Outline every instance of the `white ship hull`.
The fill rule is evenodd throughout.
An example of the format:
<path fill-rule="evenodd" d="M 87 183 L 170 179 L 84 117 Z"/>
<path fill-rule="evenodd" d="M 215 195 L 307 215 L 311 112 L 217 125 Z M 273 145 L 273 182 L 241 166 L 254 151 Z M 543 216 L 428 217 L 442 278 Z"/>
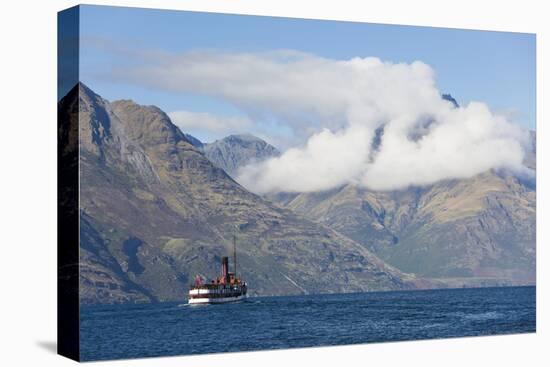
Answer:
<path fill-rule="evenodd" d="M 223 303 L 236 302 L 242 300 L 246 298 L 246 295 L 239 295 L 241 296 L 231 297 L 221 297 L 209 298 L 205 297 L 201 298 L 190 298 L 188 302 L 190 304 L 212 304 Z"/>

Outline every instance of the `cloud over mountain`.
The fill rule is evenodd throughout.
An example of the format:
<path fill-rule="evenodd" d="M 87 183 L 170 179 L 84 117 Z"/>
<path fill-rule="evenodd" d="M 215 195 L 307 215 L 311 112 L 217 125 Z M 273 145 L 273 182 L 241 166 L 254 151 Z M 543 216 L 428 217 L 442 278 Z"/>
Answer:
<path fill-rule="evenodd" d="M 119 79 L 174 92 L 195 93 L 217 97 L 233 104 L 246 113 L 254 124 L 269 123 L 271 132 L 290 131 L 288 143 L 291 147 L 279 157 L 244 167 L 239 172 L 238 181 L 255 192 L 292 191 L 304 192 L 328 189 L 351 182 L 377 190 L 388 190 L 431 183 L 444 179 L 469 177 L 490 169 L 507 169 L 522 173 L 526 170 L 522 164 L 528 134 L 505 117 L 494 114 L 485 104 L 477 102 L 458 107 L 442 98 L 436 84 L 435 72 L 427 65 L 418 61 L 409 64 L 384 62 L 377 58 L 355 58 L 348 60 L 334 60 L 294 51 L 283 51 L 257 53 L 230 53 L 211 51 L 198 51 L 175 55 L 165 55 L 161 58 L 150 57 L 140 66 L 113 72 Z"/>

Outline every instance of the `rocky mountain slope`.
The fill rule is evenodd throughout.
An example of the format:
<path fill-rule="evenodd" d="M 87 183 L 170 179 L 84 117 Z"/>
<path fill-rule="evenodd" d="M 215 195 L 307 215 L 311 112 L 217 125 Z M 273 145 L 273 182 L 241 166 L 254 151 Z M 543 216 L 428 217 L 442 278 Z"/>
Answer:
<path fill-rule="evenodd" d="M 535 280 L 535 252 L 536 196 L 534 184 L 505 173 L 487 172 L 469 179 L 442 181 L 427 187 L 387 192 L 374 192 L 351 184 L 331 191 L 316 193 L 274 195 L 270 198 L 284 207 L 334 229 L 360 243 L 384 260 L 403 271 L 438 280 L 449 286 L 515 284 L 532 284 Z"/>
<path fill-rule="evenodd" d="M 237 235 L 240 270 L 249 283 L 252 294 L 270 295 L 403 289 L 417 286 L 420 281 L 384 263 L 364 246 L 333 230 L 273 204 L 245 190 L 224 171 L 210 162 L 199 148 L 173 124 L 165 113 L 153 106 L 141 106 L 127 100 L 110 103 L 80 83 L 60 103 L 60 107 L 73 105 L 78 99 L 80 147 L 80 279 L 81 301 L 85 303 L 135 302 L 184 299 L 193 275 L 199 273 L 210 278 L 218 273 L 220 257 L 230 253 L 232 235 Z"/>
<path fill-rule="evenodd" d="M 207 158 L 218 167 L 221 168 L 231 176 L 235 178 L 238 168 L 248 164 L 261 161 L 273 157 L 280 155 L 280 152 L 274 147 L 261 139 L 249 134 L 244 134 L 240 135 L 231 135 L 209 144 L 204 145 L 204 152 Z"/>

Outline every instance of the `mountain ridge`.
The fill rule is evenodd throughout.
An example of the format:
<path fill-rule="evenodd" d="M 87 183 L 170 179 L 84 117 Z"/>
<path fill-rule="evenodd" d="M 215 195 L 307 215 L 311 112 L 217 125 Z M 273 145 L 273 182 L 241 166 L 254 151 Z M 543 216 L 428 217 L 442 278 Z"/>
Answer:
<path fill-rule="evenodd" d="M 111 103 L 85 88 L 79 86 L 81 194 L 80 198 L 81 238 L 81 303 L 146 302 L 185 299 L 188 284 L 196 273 L 211 277 L 218 273 L 219 257 L 229 252 L 232 234 L 237 234 L 239 263 L 245 277 L 251 285 L 251 294 L 266 295 L 363 291 L 413 288 L 419 280 L 386 264 L 360 245 L 331 229 L 275 205 L 241 187 L 223 170 L 212 164 L 200 149 L 194 146 L 159 108 L 148 106 L 141 106 L 127 100 Z"/>
<path fill-rule="evenodd" d="M 448 180 L 424 187 L 388 192 L 375 192 L 353 185 L 346 185 L 330 192 L 309 194 L 275 195 L 271 199 L 292 210 L 318 222 L 329 226 L 364 245 L 385 261 L 405 272 L 410 272 L 425 278 L 462 278 L 467 283 L 481 277 L 492 278 L 504 284 L 533 284 L 535 280 L 535 224 L 536 197 L 534 189 L 524 184 L 518 178 L 493 172 L 488 172 L 463 180 Z"/>

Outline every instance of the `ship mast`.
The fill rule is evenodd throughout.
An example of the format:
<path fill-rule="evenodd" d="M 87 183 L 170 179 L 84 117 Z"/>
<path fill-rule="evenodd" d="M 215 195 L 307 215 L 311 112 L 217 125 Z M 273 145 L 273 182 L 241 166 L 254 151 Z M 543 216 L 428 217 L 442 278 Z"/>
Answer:
<path fill-rule="evenodd" d="M 235 279 L 237 279 L 237 264 L 236 247 L 236 235 L 233 235 L 233 241 L 234 249 L 233 247 L 234 265 L 234 269 Z"/>

